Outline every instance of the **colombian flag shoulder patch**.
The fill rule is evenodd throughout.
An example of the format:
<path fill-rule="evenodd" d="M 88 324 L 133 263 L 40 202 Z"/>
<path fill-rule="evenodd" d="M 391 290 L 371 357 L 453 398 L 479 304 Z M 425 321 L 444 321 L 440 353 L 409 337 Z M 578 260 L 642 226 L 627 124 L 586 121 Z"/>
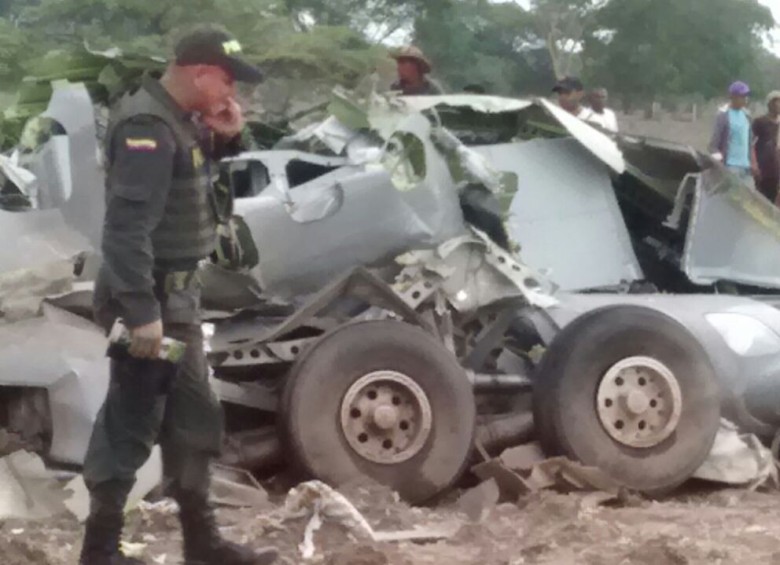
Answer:
<path fill-rule="evenodd" d="M 154 151 L 157 149 L 158 145 L 156 140 L 151 138 L 126 138 L 126 148 L 131 151 Z"/>

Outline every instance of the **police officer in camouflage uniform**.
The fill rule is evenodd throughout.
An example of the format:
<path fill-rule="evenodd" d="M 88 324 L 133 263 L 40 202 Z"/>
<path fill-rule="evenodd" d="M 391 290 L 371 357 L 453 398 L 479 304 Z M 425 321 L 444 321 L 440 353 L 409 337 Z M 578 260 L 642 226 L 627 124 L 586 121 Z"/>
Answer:
<path fill-rule="evenodd" d="M 141 87 L 124 98 L 112 114 L 106 141 L 107 177 L 107 206 L 102 244 L 103 262 L 96 282 L 95 297 L 96 318 L 108 329 L 120 317 L 131 333 L 130 356 L 122 360 L 112 359 L 110 388 L 94 428 L 84 466 L 84 475 L 91 499 L 80 565 L 129 565 L 142 563 L 119 552 L 124 508 L 138 469 L 145 463 L 155 442 L 162 446 L 165 492 L 179 503 L 186 565 L 259 565 L 272 563 L 278 556 L 274 549 L 253 550 L 228 542 L 220 537 L 209 501 L 209 463 L 219 453 L 223 420 L 219 403 L 210 390 L 199 315 L 199 289 L 195 272 L 199 261 L 214 251 L 216 212 L 209 176 L 209 160 L 220 156 L 217 147 L 228 147 L 243 128 L 242 110 L 235 100 L 235 81 L 259 83 L 261 72 L 240 58 L 241 45 L 222 29 L 203 27 L 189 33 L 176 44 L 175 57 L 160 80 L 146 76 Z M 156 360 L 164 335 L 187 343 L 186 354 L 173 378 L 166 378 L 166 363 Z"/>

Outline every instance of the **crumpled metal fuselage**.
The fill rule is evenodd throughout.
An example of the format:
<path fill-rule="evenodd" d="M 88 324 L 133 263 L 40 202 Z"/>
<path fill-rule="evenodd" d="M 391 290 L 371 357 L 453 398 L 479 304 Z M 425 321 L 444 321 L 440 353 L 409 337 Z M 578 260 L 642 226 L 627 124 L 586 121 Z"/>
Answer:
<path fill-rule="evenodd" d="M 546 103 L 471 96 L 409 99 L 405 108 L 367 119 L 382 134 L 378 143 L 357 132 L 344 138 L 349 129 L 337 122 L 312 131 L 338 155 L 323 156 L 303 151 L 273 151 L 245 154 L 225 164 L 244 184 L 235 207 L 249 227 L 259 252 L 259 265 L 236 278 L 252 287 L 242 298 L 251 301 L 259 294 L 293 304 L 354 268 L 393 262 L 404 254 L 406 266 L 437 273 L 453 311 L 475 311 L 510 297 L 547 310 L 560 327 L 598 305 L 640 303 L 673 316 L 694 334 L 711 357 L 724 387 L 724 405 L 734 409 L 734 421 L 764 433 L 774 425 L 771 392 L 779 381 L 780 351 L 761 350 L 761 355 L 735 351 L 707 318 L 712 314 L 734 314 L 750 318 L 780 337 L 780 313 L 770 303 L 735 297 L 556 293 L 554 284 L 571 291 L 617 286 L 646 277 L 643 261 L 635 253 L 636 244 L 617 179 L 641 173 L 626 160 L 614 140 Z M 697 178 L 692 209 L 682 197 L 676 225 L 657 227 L 678 232 L 685 243 L 684 273 L 697 285 L 726 280 L 775 288 L 780 285 L 780 262 L 775 259 L 777 214 L 720 170 L 691 171 Z M 63 144 L 35 163 L 34 170 L 71 175 L 72 193 L 59 210 L 26 212 L 31 226 L 49 214 L 53 220 L 44 227 L 79 237 L 78 251 L 97 249 L 102 219 L 103 186 L 92 117 L 84 107 L 83 90 L 55 90 L 50 116 L 66 125 L 69 171 L 61 171 Z M 82 422 L 91 422 L 97 411 L 96 395 L 103 389 L 87 379 L 108 379 L 94 370 L 94 347 L 85 363 L 70 362 L 59 377 L 55 375 L 28 384 L 48 388 L 56 428 L 69 438 L 56 434 L 52 452 L 60 460 L 77 463 L 88 439 Z M 508 233 L 522 246 L 523 261 L 466 221 L 461 204 L 462 191 L 474 184 L 496 190 L 506 186 L 506 178 L 515 178 Z M 436 121 L 423 114 L 434 112 L 442 123 L 461 107 L 475 113 L 515 115 L 523 131 L 537 133 L 469 147 L 436 136 Z M 659 196 L 671 215 L 679 191 Z M 287 360 L 296 345 L 287 344 L 269 353 Z M 25 244 L 37 237 L 62 243 L 66 239 L 37 230 Z M 19 379 L 0 375 L 0 386 L 19 386 Z M 659 194 L 649 183 L 650 170 L 642 189 Z M 75 100 L 83 110 L 73 111 Z"/>

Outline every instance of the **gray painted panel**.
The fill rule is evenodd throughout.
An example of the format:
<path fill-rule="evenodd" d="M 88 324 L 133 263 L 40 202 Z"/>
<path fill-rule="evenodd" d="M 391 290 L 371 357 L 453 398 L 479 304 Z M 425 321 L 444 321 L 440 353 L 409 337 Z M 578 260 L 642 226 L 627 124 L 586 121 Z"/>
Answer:
<path fill-rule="evenodd" d="M 780 288 L 780 211 L 761 194 L 739 183 L 736 178 L 719 169 L 712 168 L 702 173 L 700 182 L 695 191 L 694 207 L 687 235 L 683 267 L 689 278 L 696 284 L 710 284 L 722 280 L 767 287 Z"/>
<path fill-rule="evenodd" d="M 552 280 L 566 290 L 578 290 L 609 286 L 642 278 L 642 272 L 633 250 L 614 192 L 606 166 L 596 159 L 574 139 L 534 140 L 535 141 L 475 148 L 490 159 L 496 170 L 514 172 L 518 177 L 518 191 L 511 204 L 508 226 L 511 237 L 521 245 L 521 256 L 526 263 L 538 270 L 547 271 Z"/>
<path fill-rule="evenodd" d="M 0 247 L 0 272 L 7 273 L 22 269 L 40 268 L 64 260 L 69 260 L 81 252 L 91 249 L 86 239 L 66 225 L 61 210 L 34 210 L 26 212 L 9 212 L 0 210 L 0 233 L 5 241 L 11 243 Z"/>
<path fill-rule="evenodd" d="M 45 316 L 6 325 L 0 325 L 0 386 L 18 386 L 48 389 L 52 415 L 53 435 L 49 456 L 54 460 L 65 463 L 81 464 L 86 451 L 93 424 L 108 389 L 109 362 L 106 356 L 106 339 L 100 328 L 77 316 L 50 306 L 44 306 Z"/>
<path fill-rule="evenodd" d="M 260 195 L 236 200 L 236 213 L 242 216 L 251 230 L 260 258 L 258 277 L 264 291 L 287 298 L 316 291 L 335 277 L 357 266 L 375 264 L 411 250 L 432 247 L 463 233 L 465 228 L 458 196 L 445 159 L 430 141 L 430 124 L 421 116 L 411 116 L 400 124 L 399 131 L 413 133 L 422 143 L 425 153 L 425 179 L 407 190 L 399 190 L 384 167 L 378 163 L 366 167 L 346 166 L 289 190 L 284 167 L 291 158 L 317 163 L 323 161 L 323 157 L 297 152 L 249 153 L 237 159 L 260 159 L 270 171 L 272 182 Z"/>
<path fill-rule="evenodd" d="M 344 196 L 340 209 L 322 220 L 305 223 L 295 222 L 278 196 L 262 194 L 256 197 L 237 201 L 236 212 L 242 215 L 251 231 L 258 248 L 260 260 L 259 269 L 261 284 L 265 291 L 282 296 L 291 296 L 315 291 L 334 277 L 354 267 L 393 257 L 432 237 L 429 229 L 402 199 L 400 194 L 393 186 L 386 171 L 357 174 L 339 184 Z M 295 188 L 293 192 L 303 193 L 309 190 L 322 191 L 328 188 L 316 184 L 311 187 L 304 185 Z"/>
<path fill-rule="evenodd" d="M 104 197 L 104 171 L 99 160 L 100 151 L 98 143 L 94 112 L 89 94 L 85 86 L 81 83 L 75 84 L 59 85 L 55 88 L 47 110 L 44 115 L 57 121 L 64 127 L 69 139 L 67 146 L 53 145 L 49 157 L 57 161 L 62 158 L 61 153 L 65 148 L 69 149 L 70 168 L 72 192 L 66 203 L 60 208 L 63 216 L 70 227 L 87 237 L 95 250 L 99 249 L 105 208 Z M 67 194 L 68 190 L 64 187 L 49 189 L 54 193 Z"/>

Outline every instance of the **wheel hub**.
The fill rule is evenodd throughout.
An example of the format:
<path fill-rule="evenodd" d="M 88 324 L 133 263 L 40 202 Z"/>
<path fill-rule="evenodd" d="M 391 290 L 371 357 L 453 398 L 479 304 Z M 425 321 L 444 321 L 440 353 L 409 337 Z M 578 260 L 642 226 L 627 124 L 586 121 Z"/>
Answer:
<path fill-rule="evenodd" d="M 392 406 L 384 405 L 380 405 L 373 411 L 373 423 L 379 428 L 386 431 L 393 429 L 398 421 L 398 412 Z"/>
<path fill-rule="evenodd" d="M 410 377 L 396 371 L 376 371 L 361 377 L 347 391 L 342 402 L 340 419 L 343 434 L 349 445 L 358 455 L 372 462 L 383 464 L 396 464 L 410 459 L 422 449 L 430 435 L 433 417 L 430 403 L 423 389 Z"/>
<path fill-rule="evenodd" d="M 648 409 L 650 404 L 650 400 L 644 392 L 637 390 L 632 390 L 624 397 L 625 399 L 627 409 L 635 416 L 639 416 L 645 413 Z"/>
<path fill-rule="evenodd" d="M 614 440 L 626 446 L 638 448 L 649 448 L 659 444 L 666 439 L 676 430 L 682 411 L 682 394 L 676 377 L 666 365 L 654 358 L 638 356 L 624 359 L 612 366 L 604 375 L 600 383 L 597 394 L 597 413 L 604 429 Z"/>

